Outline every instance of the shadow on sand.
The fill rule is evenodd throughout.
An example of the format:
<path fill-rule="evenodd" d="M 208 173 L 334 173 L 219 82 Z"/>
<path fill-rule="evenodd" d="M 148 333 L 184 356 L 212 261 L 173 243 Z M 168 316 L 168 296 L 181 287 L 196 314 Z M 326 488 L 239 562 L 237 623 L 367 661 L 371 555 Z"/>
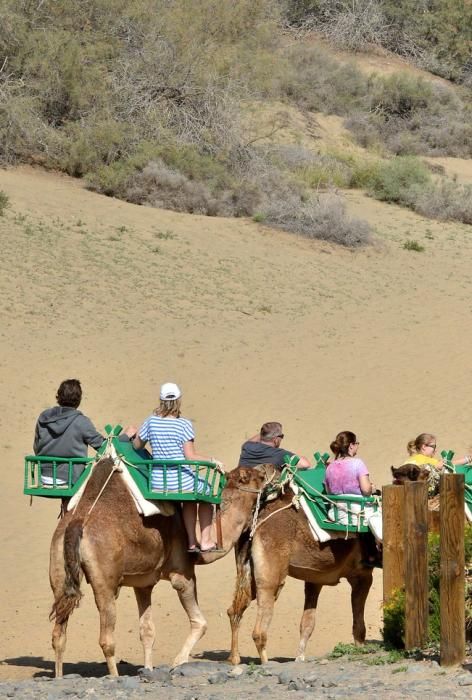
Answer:
<path fill-rule="evenodd" d="M 0 661 L 0 664 L 11 666 L 15 666 L 23 668 L 28 667 L 31 669 L 33 678 L 40 677 L 54 677 L 54 670 L 55 666 L 54 661 L 44 659 L 43 657 L 35 657 L 28 656 L 24 657 L 7 658 Z M 64 675 L 71 674 L 77 674 L 84 677 L 102 677 L 108 675 L 108 671 L 105 661 L 101 662 L 90 662 L 64 663 Z M 123 660 L 119 660 L 118 665 L 120 675 L 128 675 L 132 676 L 136 675 L 140 667 L 129 663 Z"/>

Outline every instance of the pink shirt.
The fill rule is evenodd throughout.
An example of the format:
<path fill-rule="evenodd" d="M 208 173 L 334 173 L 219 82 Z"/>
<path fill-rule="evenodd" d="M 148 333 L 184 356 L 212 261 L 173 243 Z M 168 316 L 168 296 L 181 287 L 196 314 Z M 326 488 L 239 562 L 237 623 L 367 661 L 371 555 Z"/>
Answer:
<path fill-rule="evenodd" d="M 351 457 L 343 459 L 338 459 L 329 464 L 326 470 L 325 484 L 328 492 L 334 495 L 347 494 L 363 495 L 362 494 L 358 477 L 369 474 L 367 467 L 361 459 L 356 457 Z"/>

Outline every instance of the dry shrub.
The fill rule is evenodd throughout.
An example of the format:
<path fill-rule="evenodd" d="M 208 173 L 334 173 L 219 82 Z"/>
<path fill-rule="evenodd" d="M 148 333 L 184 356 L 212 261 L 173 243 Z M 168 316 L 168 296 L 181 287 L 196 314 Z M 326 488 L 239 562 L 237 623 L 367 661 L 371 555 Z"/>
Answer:
<path fill-rule="evenodd" d="M 343 48 L 353 51 L 365 51 L 373 44 L 383 45 L 387 42 L 389 35 L 389 24 L 378 0 L 353 0 L 347 2 L 320 1 L 321 26 L 322 33 L 331 42 Z"/>
<path fill-rule="evenodd" d="M 217 215 L 218 211 L 217 202 L 207 187 L 201 182 L 190 181 L 184 174 L 169 169 L 162 160 L 149 163 L 142 171 L 137 172 L 129 179 L 127 186 L 126 199 L 132 203 L 141 204 L 146 203 L 152 206 L 171 209 L 176 211 L 210 215 Z"/>
<path fill-rule="evenodd" d="M 467 100 L 463 100 L 451 89 L 442 85 L 426 83 L 423 79 L 401 74 L 394 74 L 390 76 L 377 76 L 371 80 L 366 110 L 356 110 L 346 121 L 345 126 L 354 133 L 358 142 L 364 147 L 371 148 L 380 146 L 397 155 L 447 155 L 457 157 L 470 157 L 472 153 L 472 106 Z"/>
<path fill-rule="evenodd" d="M 442 179 L 437 183 L 433 183 L 425 189 L 418 188 L 414 188 L 410 194 L 414 210 L 421 214 L 430 218 L 441 220 L 459 221 L 466 224 L 472 225 L 472 186 L 458 184 L 450 180 Z"/>
<path fill-rule="evenodd" d="M 345 188 L 350 186 L 353 172 L 348 163 L 330 154 L 319 154 L 295 144 L 275 146 L 267 151 L 267 157 L 273 162 L 275 166 L 283 170 L 287 169 L 307 186 L 314 189 L 325 188 L 332 186 Z"/>
<path fill-rule="evenodd" d="M 318 46 L 308 46 L 301 44 L 295 44 L 287 56 L 291 66 L 291 72 L 287 73 L 285 81 L 281 81 L 280 92 L 302 108 L 314 111 L 321 111 L 342 115 L 346 115 L 355 108 L 360 109 L 365 102 L 368 91 L 367 79 L 353 64 L 340 62 L 334 59 L 324 50 Z"/>
<path fill-rule="evenodd" d="M 368 244 L 371 239 L 371 229 L 367 222 L 347 217 L 345 202 L 339 196 L 332 193 L 313 195 L 306 201 L 301 201 L 294 196 L 290 199 L 280 200 L 272 200 L 267 207 L 265 222 L 284 230 L 298 233 L 308 238 L 328 241 L 351 248 L 359 247 Z"/>
<path fill-rule="evenodd" d="M 170 168 L 161 160 L 151 162 L 140 171 L 136 171 L 127 180 L 124 194 L 127 201 L 138 204 L 146 204 L 157 207 L 171 209 L 175 211 L 192 213 L 213 216 L 248 216 L 253 214 L 260 200 L 257 188 L 239 181 L 231 190 L 212 191 L 204 182 L 189 179 L 186 175 Z"/>

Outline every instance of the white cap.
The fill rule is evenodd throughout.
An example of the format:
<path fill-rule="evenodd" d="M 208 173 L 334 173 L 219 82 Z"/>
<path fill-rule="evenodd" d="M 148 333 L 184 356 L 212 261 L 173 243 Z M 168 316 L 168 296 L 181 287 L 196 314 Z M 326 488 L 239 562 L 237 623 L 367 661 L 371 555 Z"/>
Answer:
<path fill-rule="evenodd" d="M 177 384 L 171 382 L 167 382 L 162 385 L 160 389 L 160 400 L 175 400 L 180 398 L 182 394 L 181 390 Z"/>

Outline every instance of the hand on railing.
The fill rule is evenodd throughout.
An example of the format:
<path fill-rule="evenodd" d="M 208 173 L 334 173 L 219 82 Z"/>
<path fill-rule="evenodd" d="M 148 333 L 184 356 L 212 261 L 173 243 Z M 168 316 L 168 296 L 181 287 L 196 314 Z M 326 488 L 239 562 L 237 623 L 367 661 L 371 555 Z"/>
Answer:
<path fill-rule="evenodd" d="M 211 458 L 211 460 L 210 460 L 215 466 L 216 470 L 223 474 L 225 473 L 225 467 L 224 463 L 220 461 L 215 458 Z"/>

